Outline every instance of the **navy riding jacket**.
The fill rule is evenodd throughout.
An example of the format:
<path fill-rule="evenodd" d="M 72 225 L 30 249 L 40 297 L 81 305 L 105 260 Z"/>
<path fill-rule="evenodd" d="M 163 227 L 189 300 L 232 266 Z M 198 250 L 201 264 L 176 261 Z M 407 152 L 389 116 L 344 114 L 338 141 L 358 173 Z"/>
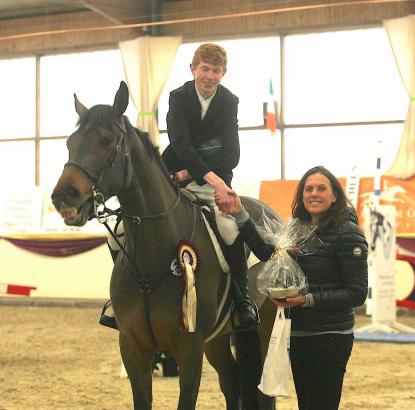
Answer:
<path fill-rule="evenodd" d="M 232 170 L 239 164 L 240 151 L 237 114 L 239 99 L 226 88 L 219 84 L 216 92 L 203 119 L 201 117 L 201 105 L 196 92 L 194 81 L 190 81 L 170 93 L 169 108 L 167 115 L 167 128 L 170 144 L 163 153 L 162 157 L 169 171 L 173 172 L 187 168 L 194 180 L 200 185 L 206 184 L 202 177 L 211 170 L 222 178 L 229 187 L 233 176 Z M 196 150 L 197 145 L 208 141 L 213 138 L 220 139 L 222 143 L 222 147 L 218 153 L 207 159 L 203 159 Z"/>

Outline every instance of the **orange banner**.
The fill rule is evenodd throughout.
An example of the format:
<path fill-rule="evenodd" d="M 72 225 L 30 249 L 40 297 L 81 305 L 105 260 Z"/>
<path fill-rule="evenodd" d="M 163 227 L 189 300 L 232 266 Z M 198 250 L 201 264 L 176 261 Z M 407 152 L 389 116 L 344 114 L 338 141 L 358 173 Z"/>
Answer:
<path fill-rule="evenodd" d="M 381 188 L 380 203 L 386 205 L 393 205 L 396 209 L 396 235 L 403 237 L 415 237 L 415 177 L 405 180 L 383 176 L 381 179 Z M 274 209 L 281 217 L 286 218 L 291 217 L 291 203 L 295 193 L 296 188 L 298 184 L 298 180 L 276 180 L 274 181 L 262 181 L 260 191 L 260 199 Z M 374 178 L 370 177 L 366 178 L 360 178 L 359 189 L 359 196 L 357 209 L 359 217 L 360 224 L 363 228 L 363 208 L 371 202 L 374 190 Z M 344 189 L 346 185 L 346 178 L 338 178 Z"/>

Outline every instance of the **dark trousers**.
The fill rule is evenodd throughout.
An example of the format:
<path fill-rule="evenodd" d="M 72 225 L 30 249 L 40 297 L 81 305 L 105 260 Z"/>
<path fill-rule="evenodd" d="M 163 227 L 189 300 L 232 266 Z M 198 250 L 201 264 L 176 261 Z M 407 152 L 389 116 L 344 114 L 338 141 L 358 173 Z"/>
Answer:
<path fill-rule="evenodd" d="M 322 335 L 303 337 L 291 337 L 290 342 L 290 353 L 291 365 L 296 392 L 299 410 L 337 410 L 339 406 L 342 390 L 343 381 L 346 368 L 352 349 L 354 337 L 353 334 L 326 334 Z"/>

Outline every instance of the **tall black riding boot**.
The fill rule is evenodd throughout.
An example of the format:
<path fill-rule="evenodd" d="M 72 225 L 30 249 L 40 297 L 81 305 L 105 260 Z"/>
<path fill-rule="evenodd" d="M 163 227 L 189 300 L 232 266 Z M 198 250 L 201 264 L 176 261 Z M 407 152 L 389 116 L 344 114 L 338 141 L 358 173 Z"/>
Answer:
<path fill-rule="evenodd" d="M 248 295 L 248 270 L 245 250 L 244 245 L 244 241 L 238 236 L 233 244 L 227 246 L 228 260 L 230 266 L 235 296 L 235 303 L 231 313 L 231 320 L 234 329 L 245 330 L 253 330 L 260 322 L 258 310 L 256 304 Z"/>

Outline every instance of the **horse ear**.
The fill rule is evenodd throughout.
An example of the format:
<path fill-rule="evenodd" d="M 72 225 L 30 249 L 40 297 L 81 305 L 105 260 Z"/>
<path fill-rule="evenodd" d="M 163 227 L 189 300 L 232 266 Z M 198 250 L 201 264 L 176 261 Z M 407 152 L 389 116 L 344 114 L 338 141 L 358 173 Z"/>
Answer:
<path fill-rule="evenodd" d="M 77 94 L 74 94 L 75 104 L 75 109 L 79 116 L 80 116 L 85 113 L 85 112 L 89 110 L 79 101 L 76 95 Z"/>
<path fill-rule="evenodd" d="M 128 105 L 129 99 L 129 93 L 128 88 L 125 82 L 121 80 L 120 86 L 116 94 L 114 101 L 113 108 L 116 113 L 117 116 L 121 117 L 124 113 Z"/>

